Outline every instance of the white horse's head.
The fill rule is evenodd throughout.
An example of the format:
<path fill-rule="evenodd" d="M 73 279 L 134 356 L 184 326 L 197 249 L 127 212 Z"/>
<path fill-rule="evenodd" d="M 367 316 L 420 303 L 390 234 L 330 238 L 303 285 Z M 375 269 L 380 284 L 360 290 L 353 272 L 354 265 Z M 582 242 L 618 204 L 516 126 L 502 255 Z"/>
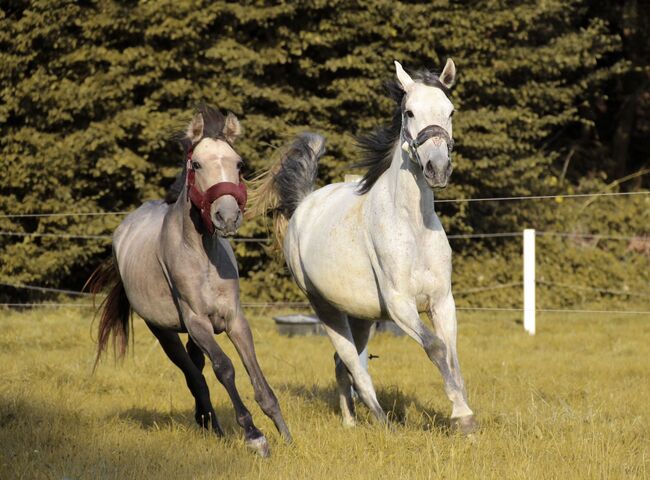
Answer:
<path fill-rule="evenodd" d="M 453 147 L 452 132 L 452 117 L 455 109 L 448 96 L 449 90 L 455 81 L 456 69 L 453 61 L 449 58 L 440 76 L 430 81 L 416 81 L 404 70 L 399 62 L 395 61 L 397 79 L 405 93 L 401 104 L 402 118 L 401 142 L 410 159 L 421 167 L 425 180 L 430 187 L 446 187 L 452 170 L 451 151 Z"/>
<path fill-rule="evenodd" d="M 205 108 L 194 116 L 186 129 L 186 139 L 190 146 L 188 152 L 188 191 L 194 190 L 190 195 L 193 205 L 200 209 L 203 223 L 210 233 L 214 231 L 223 236 L 233 235 L 242 223 L 243 216 L 242 211 L 246 201 L 245 187 L 240 178 L 240 171 L 244 163 L 233 147 L 234 140 L 241 134 L 241 126 L 236 116 L 231 113 L 224 117 L 218 110 Z M 190 189 L 192 183 L 194 188 Z"/>

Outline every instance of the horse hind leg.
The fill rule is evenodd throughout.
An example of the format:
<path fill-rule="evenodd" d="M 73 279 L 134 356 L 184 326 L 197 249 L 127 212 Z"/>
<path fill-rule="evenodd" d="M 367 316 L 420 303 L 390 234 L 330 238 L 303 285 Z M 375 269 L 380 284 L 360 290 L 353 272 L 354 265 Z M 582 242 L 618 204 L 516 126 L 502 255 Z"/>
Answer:
<path fill-rule="evenodd" d="M 350 427 L 355 426 L 355 411 L 352 392 L 354 384 L 354 379 L 338 354 L 337 352 L 334 357 L 335 361 L 335 372 L 339 395 L 340 408 L 342 413 L 344 426 Z M 374 322 L 372 322 L 348 316 L 348 321 L 358 355 L 361 355 L 366 348 L 369 340 Z"/>
<path fill-rule="evenodd" d="M 205 383 L 205 378 L 202 373 L 205 365 L 205 356 L 201 350 L 188 335 L 188 339 L 185 347 L 192 362 L 201 374 L 201 378 Z M 216 415 L 210 402 L 210 410 L 208 411 L 200 407 L 198 403 L 197 404 L 195 418 L 198 424 L 204 426 L 206 429 L 211 423 L 213 428 L 216 421 Z"/>
<path fill-rule="evenodd" d="M 172 362 L 182 371 L 185 376 L 187 385 L 195 400 L 195 419 L 198 425 L 207 429 L 211 428 L 218 436 L 223 436 L 223 432 L 220 426 L 215 412 L 211 403 L 209 390 L 205 379 L 201 372 L 202 365 L 199 367 L 197 358 L 193 358 L 192 354 L 185 350 L 178 334 L 172 331 L 162 329 L 156 326 L 146 322 L 147 325 L 159 342 L 164 351 Z M 203 354 L 199 350 L 198 352 L 202 358 Z"/>
<path fill-rule="evenodd" d="M 353 381 L 350 373 L 337 352 L 334 356 L 335 366 L 335 375 L 337 383 L 337 388 L 339 396 L 339 403 L 341 411 L 343 425 L 346 427 L 352 427 L 356 426 L 354 400 L 353 402 L 352 391 Z"/>
<path fill-rule="evenodd" d="M 362 365 L 352 331 L 347 316 L 326 302 L 312 298 L 310 298 L 314 310 L 324 325 L 327 333 L 341 361 L 352 377 L 354 386 L 361 399 L 371 411 L 379 423 L 386 424 L 387 418 L 378 402 L 372 381 L 368 372 Z M 343 394 L 342 389 L 344 385 L 339 385 L 339 391 Z M 344 419 L 346 414 L 344 410 Z M 353 413 L 348 410 L 349 414 Z M 347 405 L 347 397 L 345 399 Z"/>

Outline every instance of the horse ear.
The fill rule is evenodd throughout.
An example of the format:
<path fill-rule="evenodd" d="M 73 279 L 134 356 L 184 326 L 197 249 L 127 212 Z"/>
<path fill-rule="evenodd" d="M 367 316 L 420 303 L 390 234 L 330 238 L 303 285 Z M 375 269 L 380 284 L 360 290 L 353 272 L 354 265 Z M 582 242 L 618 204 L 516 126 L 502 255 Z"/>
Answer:
<path fill-rule="evenodd" d="M 234 143 L 235 140 L 240 136 L 242 132 L 242 128 L 240 123 L 236 116 L 230 112 L 228 112 L 225 121 L 223 132 L 224 136 L 230 143 Z"/>
<path fill-rule="evenodd" d="M 451 88 L 454 83 L 456 75 L 456 68 L 454 63 L 452 59 L 448 58 L 446 62 L 445 66 L 439 78 L 442 84 L 446 86 L 447 88 Z"/>
<path fill-rule="evenodd" d="M 203 136 L 204 126 L 204 121 L 203 117 L 201 113 L 197 113 L 192 119 L 187 128 L 186 133 L 187 136 L 193 144 L 197 143 Z"/>
<path fill-rule="evenodd" d="M 414 82 L 409 74 L 404 70 L 402 66 L 399 62 L 395 60 L 394 63 L 395 63 L 396 73 L 398 79 L 404 91 L 406 91 Z"/>

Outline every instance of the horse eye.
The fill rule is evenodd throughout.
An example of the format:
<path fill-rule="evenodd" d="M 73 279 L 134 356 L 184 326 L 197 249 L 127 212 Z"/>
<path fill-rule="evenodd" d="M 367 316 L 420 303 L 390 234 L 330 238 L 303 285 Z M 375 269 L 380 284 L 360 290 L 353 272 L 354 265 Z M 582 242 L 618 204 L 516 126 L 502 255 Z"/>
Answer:
<path fill-rule="evenodd" d="M 414 115 L 412 111 L 411 110 L 407 110 L 406 113 L 407 117 L 412 118 L 414 117 Z"/>
<path fill-rule="evenodd" d="M 455 112 L 455 110 L 452 110 L 450 114 L 450 118 L 454 116 Z"/>
<path fill-rule="evenodd" d="M 201 166 L 198 162 L 194 161 L 192 163 L 192 167 L 194 170 L 198 170 L 202 167 Z"/>

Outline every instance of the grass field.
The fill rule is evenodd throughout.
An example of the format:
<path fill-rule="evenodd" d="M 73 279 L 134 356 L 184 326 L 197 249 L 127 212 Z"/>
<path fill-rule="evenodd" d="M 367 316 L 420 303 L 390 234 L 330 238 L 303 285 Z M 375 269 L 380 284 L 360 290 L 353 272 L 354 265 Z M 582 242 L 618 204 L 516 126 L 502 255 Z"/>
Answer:
<path fill-rule="evenodd" d="M 140 319 L 135 321 L 135 351 L 119 366 L 110 357 L 91 375 L 94 346 L 90 334 L 91 315 L 84 309 L 19 312 L 0 310 L 0 478 L 114 479 L 255 478 L 274 479 L 521 478 L 647 478 L 650 474 L 650 318 L 641 316 L 574 315 L 544 314 L 539 317 L 537 336 L 530 338 L 516 322 L 517 314 L 459 314 L 459 353 L 471 404 L 481 422 L 481 431 L 471 439 L 448 433 L 449 404 L 443 392 L 441 378 L 414 341 L 382 334 L 374 338 L 369 352 L 380 357 L 369 363 L 380 401 L 394 419 L 393 431 L 372 424 L 365 408 L 358 407 L 359 427 L 345 430 L 340 424 L 334 384 L 332 349 L 326 337 L 279 337 L 267 311 L 251 316 L 260 362 L 280 401 L 296 442 L 287 447 L 254 401 L 247 376 L 226 337 L 219 341 L 235 362 L 239 389 L 256 422 L 271 442 L 272 458 L 260 459 L 246 450 L 227 396 L 210 370 L 204 371 L 227 438 L 221 440 L 196 428 L 193 418 L 193 401 L 178 370 L 166 358 Z"/>

